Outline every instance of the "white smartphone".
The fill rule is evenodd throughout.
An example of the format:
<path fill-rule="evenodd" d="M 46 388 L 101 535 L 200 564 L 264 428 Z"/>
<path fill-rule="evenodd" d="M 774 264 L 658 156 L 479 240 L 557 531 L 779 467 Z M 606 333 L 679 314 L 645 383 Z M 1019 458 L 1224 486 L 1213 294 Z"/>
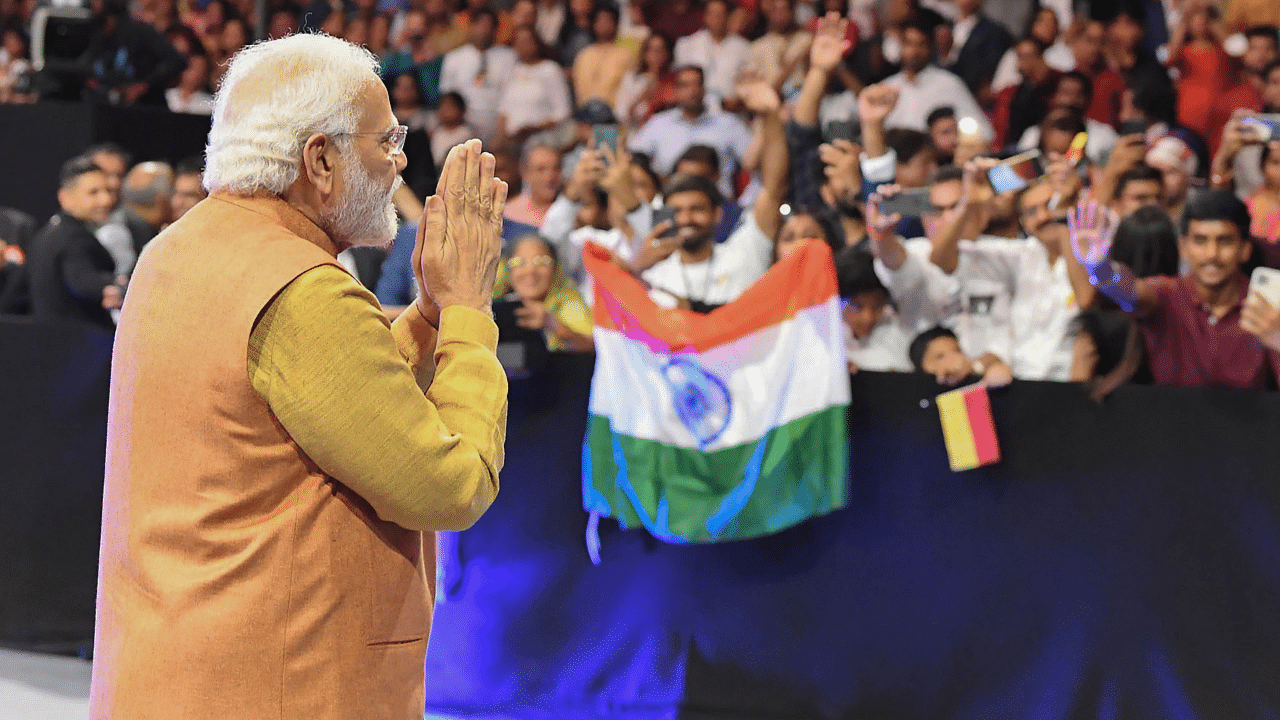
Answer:
<path fill-rule="evenodd" d="M 1250 281 L 1249 293 L 1261 297 L 1274 307 L 1280 308 L 1280 269 L 1265 267 L 1256 267 L 1252 273 Z"/>

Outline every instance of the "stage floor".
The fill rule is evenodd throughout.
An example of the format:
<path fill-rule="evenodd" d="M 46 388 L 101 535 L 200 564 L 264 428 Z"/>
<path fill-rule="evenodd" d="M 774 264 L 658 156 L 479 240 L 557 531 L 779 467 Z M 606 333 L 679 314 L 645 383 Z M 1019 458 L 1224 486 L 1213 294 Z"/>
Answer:
<path fill-rule="evenodd" d="M 53 655 L 45 655 L 0 649 L 0 720 L 87 720 L 91 670 L 91 664 L 80 659 Z M 448 716 L 427 715 L 423 720 L 459 720 Z"/>

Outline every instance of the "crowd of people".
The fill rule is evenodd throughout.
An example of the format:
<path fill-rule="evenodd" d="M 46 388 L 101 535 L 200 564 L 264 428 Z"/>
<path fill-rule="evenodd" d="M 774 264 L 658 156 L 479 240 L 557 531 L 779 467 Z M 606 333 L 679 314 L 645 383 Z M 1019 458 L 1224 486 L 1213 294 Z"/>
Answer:
<path fill-rule="evenodd" d="M 339 257 L 393 316 L 415 300 L 411 253 L 422 204 L 450 147 L 475 136 L 496 156 L 496 173 L 511 186 L 504 231 L 507 252 L 496 296 L 516 304 L 515 324 L 542 333 L 550 350 L 591 351 L 591 283 L 581 259 L 586 242 L 598 243 L 648 286 L 657 304 L 707 313 L 731 302 L 777 262 L 806 242 L 825 242 L 834 252 L 850 369 L 928 372 L 949 385 L 978 377 L 995 386 L 1017 379 L 1086 382 L 1099 397 L 1125 382 L 1274 389 L 1280 372 L 1280 310 L 1249 287 L 1253 268 L 1280 265 L 1280 150 L 1264 113 L 1280 113 L 1280 5 L 1202 0 L 988 3 L 978 0 L 635 0 L 316 0 L 305 6 L 269 1 L 268 35 L 320 31 L 365 46 L 376 58 L 396 116 L 406 129 L 404 185 L 396 201 L 403 222 L 390 251 L 359 247 Z M 123 149 L 95 146 L 62 169 L 59 212 L 43 229 L 13 210 L 0 213 L 0 311 L 86 319 L 108 328 L 127 293 L 129 271 L 146 242 L 200 198 L 199 163 L 132 162 Z M 113 0 L 93 0 L 101 25 L 80 73 L 34 73 L 29 62 L 31 0 L 0 0 L 0 100 L 18 103 L 74 95 L 123 104 L 164 104 L 176 112 L 209 112 L 228 57 L 253 40 L 256 7 L 246 0 L 143 0 L 131 8 Z"/>

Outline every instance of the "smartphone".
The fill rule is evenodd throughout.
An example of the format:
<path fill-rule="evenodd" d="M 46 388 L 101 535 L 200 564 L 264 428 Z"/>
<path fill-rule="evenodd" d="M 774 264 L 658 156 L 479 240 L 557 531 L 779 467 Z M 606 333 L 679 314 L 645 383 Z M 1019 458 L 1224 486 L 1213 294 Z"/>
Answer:
<path fill-rule="evenodd" d="M 881 214 L 885 216 L 899 215 L 903 218 L 918 218 L 924 215 L 931 207 L 928 188 L 914 188 L 900 191 L 892 196 L 882 199 L 881 204 Z"/>
<path fill-rule="evenodd" d="M 671 221 L 671 226 L 657 237 L 661 238 L 668 238 L 675 237 L 677 233 L 677 228 L 675 222 L 675 209 L 664 207 L 653 212 L 653 228 L 667 221 Z"/>
<path fill-rule="evenodd" d="M 1256 295 L 1264 299 L 1274 307 L 1280 308 L 1280 269 L 1261 266 L 1254 269 L 1251 276 L 1249 290 L 1249 295 Z"/>
<path fill-rule="evenodd" d="M 988 177 L 995 192 L 999 194 L 1021 190 L 1034 182 L 1043 176 L 1044 170 L 1040 150 L 1031 150 L 1006 159 L 988 171 Z"/>
<path fill-rule="evenodd" d="M 507 375 L 512 378 L 523 377 L 544 366 L 547 353 L 545 336 L 539 331 L 521 327 L 517 324 L 516 309 L 523 306 L 523 301 L 514 295 L 508 295 L 501 299 L 492 302 L 493 316 L 499 332 L 496 354 Z"/>
<path fill-rule="evenodd" d="M 607 145 L 616 156 L 618 150 L 619 134 L 619 126 L 615 124 L 600 124 L 592 126 L 593 140 L 595 148 Z"/>
<path fill-rule="evenodd" d="M 839 140 L 846 140 L 852 142 L 855 140 L 856 126 L 854 122 L 850 121 L 834 121 L 827 124 L 825 132 L 825 136 L 828 142 Z"/>
<path fill-rule="evenodd" d="M 1149 123 L 1145 120 L 1129 120 L 1123 122 L 1120 126 L 1118 133 L 1120 137 L 1138 134 L 1145 135 L 1149 127 Z"/>
<path fill-rule="evenodd" d="M 1280 139 L 1280 115 L 1274 114 L 1253 114 L 1241 116 L 1240 120 L 1253 142 L 1262 143 Z"/>

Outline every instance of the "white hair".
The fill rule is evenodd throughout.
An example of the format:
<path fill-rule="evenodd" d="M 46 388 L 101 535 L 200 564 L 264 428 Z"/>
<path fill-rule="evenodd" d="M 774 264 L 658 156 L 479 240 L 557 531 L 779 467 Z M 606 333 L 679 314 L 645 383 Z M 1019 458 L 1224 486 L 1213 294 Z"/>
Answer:
<path fill-rule="evenodd" d="M 275 40 L 260 42 L 241 50 L 233 57 L 216 97 L 206 152 L 206 167 L 203 179 L 205 190 L 247 195 L 261 190 L 280 195 L 298 179 L 303 142 L 313 133 L 332 135 L 356 132 L 361 119 L 358 105 L 361 88 L 378 80 L 378 60 L 370 52 L 352 43 L 322 34 L 298 34 Z"/>

